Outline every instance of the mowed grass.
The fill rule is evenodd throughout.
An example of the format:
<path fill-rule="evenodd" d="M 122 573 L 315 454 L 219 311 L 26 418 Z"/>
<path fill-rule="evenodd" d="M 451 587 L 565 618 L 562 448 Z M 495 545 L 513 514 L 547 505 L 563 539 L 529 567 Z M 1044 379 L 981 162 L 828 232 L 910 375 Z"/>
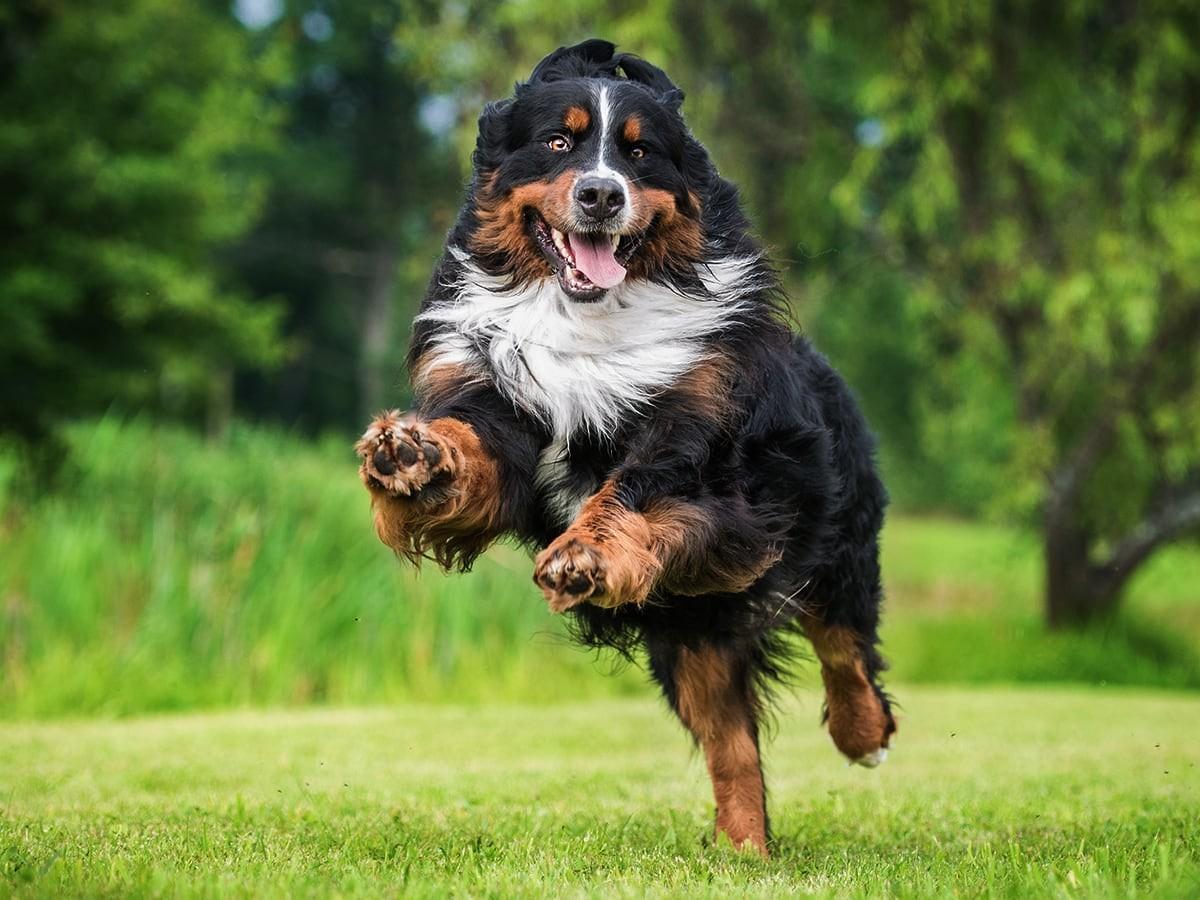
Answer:
<path fill-rule="evenodd" d="M 466 577 L 402 566 L 375 538 L 348 437 L 312 444 L 279 432 L 240 426 L 223 442 L 207 442 L 185 430 L 113 417 L 73 427 L 52 488 L 22 475 L 13 455 L 0 452 L 0 718 L 93 714 L 118 715 L 246 704 L 368 703 L 441 700 L 548 702 L 649 693 L 642 673 L 581 651 L 566 641 L 562 620 L 549 614 L 530 580 L 532 562 L 522 549 L 498 546 Z M 1193 544 L 1163 552 L 1135 582 L 1123 617 L 1087 634 L 1047 634 L 1040 621 L 1040 559 L 1035 538 L 1017 529 L 896 514 L 884 534 L 884 571 L 888 595 L 884 636 L 895 679 L 911 683 L 1079 682 L 1200 688 L 1200 553 Z"/>
<path fill-rule="evenodd" d="M 736 853 L 710 840 L 711 797 L 702 762 L 658 703 L 639 698 L 543 706 L 404 706 L 386 709 L 237 712 L 106 721 L 7 724 L 0 738 L 0 895 L 412 895 L 843 896 L 1192 896 L 1200 882 L 1200 751 L 1197 747 L 1200 702 L 1192 696 L 1123 689 L 901 688 L 904 716 L 891 760 L 876 771 L 846 768 L 817 724 L 819 692 L 811 684 L 785 704 L 766 752 L 777 846 L 769 862 Z"/>

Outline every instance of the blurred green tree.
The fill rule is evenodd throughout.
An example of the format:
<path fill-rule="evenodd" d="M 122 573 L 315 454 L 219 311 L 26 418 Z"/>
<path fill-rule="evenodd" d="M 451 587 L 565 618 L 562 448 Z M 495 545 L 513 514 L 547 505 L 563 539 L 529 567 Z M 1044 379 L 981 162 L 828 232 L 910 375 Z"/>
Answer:
<path fill-rule="evenodd" d="M 451 91 L 462 84 L 436 78 L 436 69 L 421 64 L 426 45 L 438 42 L 440 5 L 406 0 L 365 0 L 353 3 L 298 2 L 274 4 L 276 14 L 267 21 L 243 18 L 263 45 L 279 48 L 291 62 L 290 76 L 279 97 L 286 107 L 286 140 L 273 162 L 266 212 L 256 227 L 230 249 L 230 257 L 247 283 L 261 292 L 282 292 L 286 298 L 285 334 L 293 353 L 278 375 L 247 372 L 238 384 L 242 408 L 312 429 L 333 425 L 353 430 L 380 408 L 404 404 L 401 380 L 408 327 L 460 202 L 467 160 L 451 151 L 461 111 Z"/>
<path fill-rule="evenodd" d="M 69 4 L 18 2 L 0 10 L 0 286 L 0 429 L 30 438 L 48 433 L 57 418 L 103 409 L 115 401 L 192 412 L 224 402 L 233 362 L 266 362 L 276 357 L 275 313 L 269 305 L 250 301 L 232 288 L 213 259 L 213 248 L 247 228 L 258 207 L 261 184 L 251 162 L 270 142 L 276 126 L 264 91 L 272 76 L 270 60 L 250 56 L 243 34 L 232 23 L 196 5 L 163 0 L 138 0 L 117 4 L 91 1 Z"/>
<path fill-rule="evenodd" d="M 862 47 L 858 101 L 872 138 L 861 142 L 833 197 L 846 221 L 907 279 L 907 305 L 932 344 L 929 384 L 941 397 L 946 416 L 988 421 L 977 407 L 999 401 L 1017 436 L 992 427 L 986 433 L 1004 446 L 1007 466 L 994 489 L 1014 509 L 1038 520 L 1044 538 L 1046 611 L 1052 626 L 1082 624 L 1113 612 L 1131 574 L 1163 544 L 1200 529 L 1200 62 L 1200 7 L 1184 2 L 1132 5 L 1083 0 L 1061 5 L 1024 2 L 967 4 L 930 0 L 839 16 L 848 44 Z"/>

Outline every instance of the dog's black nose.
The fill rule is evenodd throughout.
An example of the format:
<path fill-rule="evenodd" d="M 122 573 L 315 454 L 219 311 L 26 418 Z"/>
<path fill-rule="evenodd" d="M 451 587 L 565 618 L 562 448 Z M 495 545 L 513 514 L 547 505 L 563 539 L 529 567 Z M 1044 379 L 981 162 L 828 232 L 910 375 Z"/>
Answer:
<path fill-rule="evenodd" d="M 575 198 L 584 214 L 593 219 L 604 220 L 617 213 L 625 205 L 625 196 L 621 184 L 614 179 L 596 176 L 581 178 L 576 186 Z"/>

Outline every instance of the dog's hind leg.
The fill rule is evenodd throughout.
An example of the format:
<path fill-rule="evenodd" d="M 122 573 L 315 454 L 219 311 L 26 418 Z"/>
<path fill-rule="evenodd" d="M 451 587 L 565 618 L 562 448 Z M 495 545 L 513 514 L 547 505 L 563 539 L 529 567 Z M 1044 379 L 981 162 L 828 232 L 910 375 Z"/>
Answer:
<path fill-rule="evenodd" d="M 766 856 L 769 831 L 758 743 L 758 703 L 747 664 L 730 651 L 708 643 L 692 647 L 651 647 L 651 667 L 676 713 L 704 751 L 716 803 L 715 837 L 725 834 L 736 848 L 751 849 Z"/>
<path fill-rule="evenodd" d="M 851 625 L 831 624 L 819 619 L 805 617 L 803 626 L 819 660 L 826 693 L 826 719 L 830 734 L 839 751 L 854 763 L 873 767 L 885 760 L 890 739 L 896 728 L 888 699 L 878 683 L 878 676 L 883 664 L 875 646 L 874 628 L 869 632 Z"/>

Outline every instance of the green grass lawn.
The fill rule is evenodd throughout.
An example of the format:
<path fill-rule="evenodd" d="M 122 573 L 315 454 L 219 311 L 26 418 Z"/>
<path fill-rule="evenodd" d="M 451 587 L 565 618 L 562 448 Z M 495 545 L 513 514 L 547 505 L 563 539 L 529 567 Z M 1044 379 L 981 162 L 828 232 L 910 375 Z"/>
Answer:
<path fill-rule="evenodd" d="M 1197 748 L 1200 701 L 1191 695 L 1123 689 L 901 688 L 904 716 L 892 760 L 876 771 L 846 768 L 817 724 L 818 694 L 811 684 L 786 703 L 766 756 L 777 845 L 769 862 L 737 854 L 707 838 L 711 801 L 702 763 L 658 704 L 647 699 L 595 700 L 571 705 L 389 708 L 226 713 L 119 720 L 5 724 L 0 734 L 0 894 L 43 895 L 417 894 L 524 895 L 818 895 L 1193 896 L 1200 879 L 1200 752 Z"/>
<path fill-rule="evenodd" d="M 531 561 L 520 549 L 498 546 L 466 577 L 401 567 L 375 539 L 345 440 L 315 445 L 269 431 L 239 427 L 225 443 L 206 443 L 185 431 L 113 418 L 76 426 L 54 490 L 21 482 L 14 457 L 0 452 L 0 895 L 389 894 L 752 894 L 1193 896 L 1200 881 L 1200 695 L 1186 690 L 1200 686 L 1200 551 L 1183 545 L 1163 553 L 1135 580 L 1122 617 L 1090 633 L 1052 634 L 1040 626 L 1038 547 L 1031 534 L 992 525 L 894 515 L 884 535 L 885 643 L 903 712 L 895 754 L 881 770 L 846 769 L 820 728 L 815 667 L 801 664 L 802 691 L 786 702 L 767 755 L 777 847 L 767 863 L 710 843 L 710 789 L 702 766 L 635 666 L 607 676 L 611 662 L 574 649 L 530 582 Z M 276 711 L 195 714 L 195 709 L 264 706 Z"/>

